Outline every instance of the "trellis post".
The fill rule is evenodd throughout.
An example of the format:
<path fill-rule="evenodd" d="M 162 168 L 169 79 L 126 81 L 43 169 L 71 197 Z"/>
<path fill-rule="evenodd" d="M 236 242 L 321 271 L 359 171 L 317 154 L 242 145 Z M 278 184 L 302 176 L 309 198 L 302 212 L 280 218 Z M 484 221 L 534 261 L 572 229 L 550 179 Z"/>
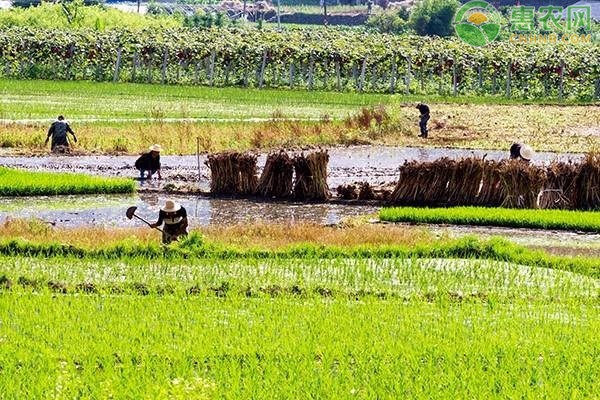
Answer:
<path fill-rule="evenodd" d="M 390 85 L 390 89 L 389 89 L 392 94 L 395 92 L 396 78 L 397 69 L 396 62 L 396 58 L 395 54 L 393 55 L 392 56 L 392 67 Z"/>
<path fill-rule="evenodd" d="M 407 59 L 407 70 L 405 75 L 406 93 L 406 94 L 410 94 L 411 74 L 411 63 L 412 65 L 411 59 L 409 56 Z"/>
<path fill-rule="evenodd" d="M 359 84 L 359 91 L 362 92 L 364 87 L 365 76 L 366 70 L 367 61 L 368 57 L 365 56 L 365 57 L 363 60 L 360 77 Z"/>
<path fill-rule="evenodd" d="M 122 47 L 120 46 L 117 51 L 117 58 L 116 62 L 115 67 L 113 78 L 113 82 L 118 82 L 119 80 L 120 69 L 122 53 Z"/>
<path fill-rule="evenodd" d="M 506 90 L 505 94 L 507 98 L 510 98 L 511 96 L 511 74 L 512 60 L 509 60 L 508 66 L 507 69 Z"/>
<path fill-rule="evenodd" d="M 168 48 L 165 48 L 164 51 L 163 55 L 163 59 L 161 71 L 161 82 L 162 84 L 166 83 L 167 68 L 168 62 Z"/>

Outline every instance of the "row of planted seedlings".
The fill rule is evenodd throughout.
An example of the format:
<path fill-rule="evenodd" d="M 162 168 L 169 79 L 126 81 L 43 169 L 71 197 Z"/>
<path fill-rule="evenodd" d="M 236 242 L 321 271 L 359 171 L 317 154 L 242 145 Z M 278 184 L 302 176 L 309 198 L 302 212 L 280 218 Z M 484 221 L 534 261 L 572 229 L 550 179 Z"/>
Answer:
<path fill-rule="evenodd" d="M 539 166 L 516 160 L 490 161 L 483 158 L 465 158 L 458 160 L 443 158 L 430 162 L 407 161 L 400 169 L 400 177 L 390 197 L 390 202 L 397 205 L 446 206 L 488 206 L 522 208 L 600 209 L 600 154 L 590 153 L 580 162 L 553 162 L 546 166 Z"/>
<path fill-rule="evenodd" d="M 249 153 L 225 152 L 209 155 L 206 163 L 211 172 L 211 193 L 216 194 L 241 195 L 253 195 L 270 198 L 292 198 L 300 200 L 326 200 L 330 198 L 330 193 L 327 182 L 327 168 L 329 157 L 327 150 L 319 150 L 306 155 L 304 153 L 291 155 L 282 150 L 270 153 L 267 157 L 265 165 L 260 176 L 258 174 L 257 155 Z"/>

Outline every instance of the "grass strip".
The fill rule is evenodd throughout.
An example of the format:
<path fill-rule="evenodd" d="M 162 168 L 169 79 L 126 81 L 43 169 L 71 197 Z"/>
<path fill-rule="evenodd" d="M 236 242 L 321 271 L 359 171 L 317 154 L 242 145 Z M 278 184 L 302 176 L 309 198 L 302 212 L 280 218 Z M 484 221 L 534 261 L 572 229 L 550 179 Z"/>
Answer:
<path fill-rule="evenodd" d="M 294 245 L 275 250 L 256 248 L 242 248 L 234 246 L 205 243 L 201 235 L 193 232 L 187 239 L 168 247 L 153 244 L 141 245 L 126 242 L 97 249 L 86 249 L 76 246 L 57 243 L 38 243 L 17 239 L 0 242 L 0 255 L 36 257 L 69 257 L 101 259 L 129 259 L 133 258 L 173 260 L 184 259 L 218 259 L 222 260 L 241 259 L 282 259 L 393 258 L 468 258 L 504 261 L 522 265 L 569 271 L 600 279 L 600 259 L 576 257 L 554 256 L 540 250 L 533 250 L 510 242 L 501 238 L 494 238 L 484 241 L 472 236 L 429 243 L 417 244 L 413 246 L 393 245 L 361 245 L 348 247 L 307 244 Z"/>
<path fill-rule="evenodd" d="M 493 208 L 477 207 L 427 208 L 413 207 L 395 207 L 391 208 L 383 208 L 378 215 L 381 221 L 432 224 L 443 224 L 489 226 L 542 229 L 573 230 L 589 232 L 600 232 L 600 212 L 589 211 L 551 210 Z"/>
<path fill-rule="evenodd" d="M 135 181 L 123 178 L 115 178 L 95 177 L 82 174 L 60 173 L 32 172 L 15 169 L 0 167 L 0 196 L 19 196 L 52 195 L 87 194 L 97 194 L 130 193 L 135 191 Z"/>

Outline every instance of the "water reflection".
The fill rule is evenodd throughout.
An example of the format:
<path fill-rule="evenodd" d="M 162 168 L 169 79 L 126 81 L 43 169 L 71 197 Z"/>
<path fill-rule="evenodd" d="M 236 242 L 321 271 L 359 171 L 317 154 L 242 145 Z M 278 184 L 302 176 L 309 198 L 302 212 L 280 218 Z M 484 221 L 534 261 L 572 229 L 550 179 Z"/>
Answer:
<path fill-rule="evenodd" d="M 292 223 L 301 221 L 322 224 L 335 224 L 345 217 L 362 215 L 376 212 L 378 207 L 325 204 L 279 203 L 247 200 L 217 199 L 194 196 L 168 196 L 164 194 L 142 194 L 134 196 L 76 196 L 34 197 L 17 200 L 9 198 L 0 198 L 0 222 L 10 218 L 38 218 L 65 227 L 90 225 L 103 226 L 142 226 L 142 222 L 135 220 L 129 220 L 124 216 L 127 208 L 134 205 L 138 207 L 137 215 L 152 222 L 157 219 L 159 210 L 167 198 L 172 198 L 184 206 L 190 217 L 190 225 L 195 226 L 252 222 L 259 221 Z"/>

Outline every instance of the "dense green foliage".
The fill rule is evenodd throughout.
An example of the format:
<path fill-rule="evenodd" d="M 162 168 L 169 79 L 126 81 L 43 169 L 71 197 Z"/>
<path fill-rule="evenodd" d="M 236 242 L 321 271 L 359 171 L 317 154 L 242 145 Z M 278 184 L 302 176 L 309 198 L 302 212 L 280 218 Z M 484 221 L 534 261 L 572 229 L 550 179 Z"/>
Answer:
<path fill-rule="evenodd" d="M 454 94 L 453 82 L 456 82 L 456 94 L 508 94 L 506 82 L 510 70 L 510 96 L 533 98 L 558 96 L 561 79 L 564 97 L 591 99 L 600 95 L 600 65 L 594 61 L 600 58 L 600 47 L 592 43 L 526 44 L 496 43 L 474 52 L 472 47 L 455 39 L 438 39 L 317 29 L 295 30 L 278 33 L 270 30 L 238 29 L 189 30 L 185 29 L 149 30 L 134 33 L 122 30 L 106 32 L 13 27 L 0 31 L 0 61 L 5 65 L 1 72 L 6 77 L 25 78 L 110 80 L 227 86 L 285 87 L 386 92 L 391 90 L 425 94 Z"/>
<path fill-rule="evenodd" d="M 434 35 L 443 37 L 452 35 L 454 31 L 452 24 L 453 19 L 457 9 L 460 4 L 458 0 L 420 0 L 415 5 L 410 14 L 409 24 L 419 35 Z"/>
<path fill-rule="evenodd" d="M 407 19 L 408 19 L 408 13 L 405 8 L 401 8 L 398 10 L 392 10 L 374 14 L 373 13 L 366 22 L 366 26 L 377 30 L 377 32 L 383 33 L 400 34 L 408 31 L 409 27 Z"/>
<path fill-rule="evenodd" d="M 549 398 L 590 397 L 599 390 L 598 337 L 597 281 L 567 273 L 473 260 L 355 260 L 342 258 L 333 260 L 210 260 L 189 262 L 105 261 L 72 258 L 43 260 L 19 257 L 2 257 L 0 271 L 0 390 L 5 398 L 169 398 L 173 399 L 246 398 L 441 398 L 545 397 Z"/>
<path fill-rule="evenodd" d="M 17 26 L 31 28 L 56 29 L 73 28 L 85 28 L 102 31 L 116 29 L 127 29 L 131 30 L 172 28 L 182 26 L 182 19 L 174 16 L 148 16 L 121 11 L 115 8 L 102 6 L 81 6 L 73 5 L 65 7 L 49 2 L 45 2 L 38 6 L 27 8 L 14 7 L 6 10 L 0 10 L 0 28 L 4 29 Z"/>
<path fill-rule="evenodd" d="M 129 193 L 135 191 L 135 183 L 132 179 L 95 177 L 82 174 L 51 173 L 23 171 L 21 170 L 0 167 L 0 196 L 21 196 L 44 195 L 81 194 L 106 193 Z"/>
<path fill-rule="evenodd" d="M 551 210 L 547 209 L 543 210 L 471 207 L 431 208 L 409 207 L 382 208 L 379 215 L 381 220 L 395 222 L 425 223 L 494 226 L 526 228 L 573 230 L 591 232 L 600 232 L 600 213 L 589 211 Z"/>

